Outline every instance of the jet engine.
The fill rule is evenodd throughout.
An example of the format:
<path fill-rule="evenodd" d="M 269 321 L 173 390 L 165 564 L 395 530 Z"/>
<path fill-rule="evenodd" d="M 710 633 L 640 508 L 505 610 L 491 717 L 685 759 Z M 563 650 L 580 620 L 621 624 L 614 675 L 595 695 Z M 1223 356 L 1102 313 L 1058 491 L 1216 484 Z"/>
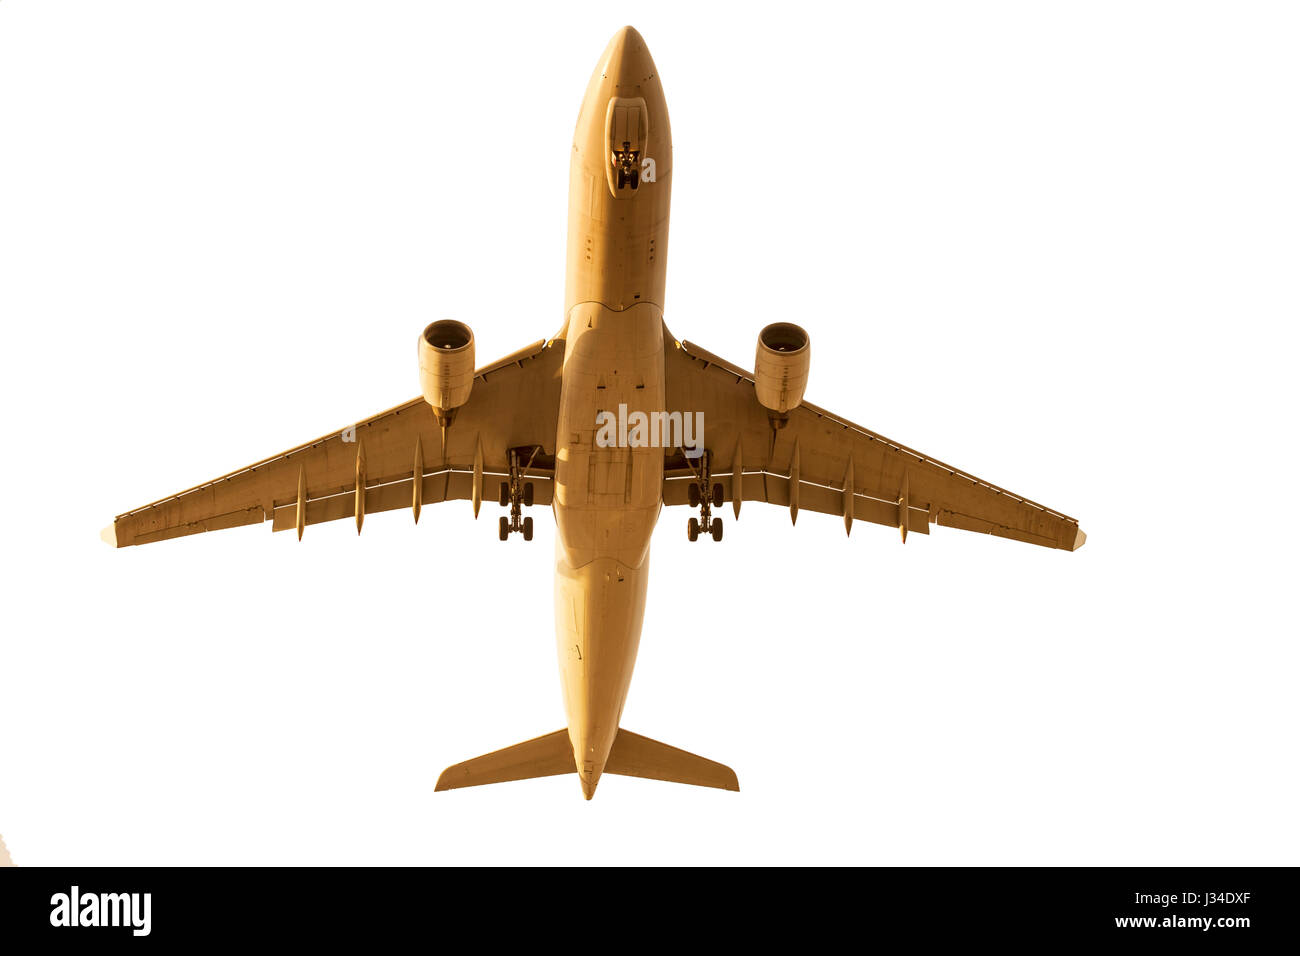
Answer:
<path fill-rule="evenodd" d="M 809 375 L 810 363 L 809 335 L 804 329 L 791 323 L 774 323 L 763 328 L 759 333 L 755 363 L 755 392 L 760 404 L 777 415 L 784 416 L 801 403 Z"/>
<path fill-rule="evenodd" d="M 452 320 L 441 320 L 428 325 L 420 336 L 418 347 L 421 389 L 424 398 L 433 409 L 441 425 L 448 425 L 457 409 L 469 400 L 475 372 L 475 350 L 472 330 L 465 324 Z"/>

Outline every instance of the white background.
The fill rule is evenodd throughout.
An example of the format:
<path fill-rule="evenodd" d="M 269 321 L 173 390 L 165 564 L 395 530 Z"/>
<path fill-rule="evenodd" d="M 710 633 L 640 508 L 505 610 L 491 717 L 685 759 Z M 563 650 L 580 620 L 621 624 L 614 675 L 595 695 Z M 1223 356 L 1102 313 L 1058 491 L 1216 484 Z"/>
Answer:
<path fill-rule="evenodd" d="M 649 4 L 30 3 L 0 4 L 0 384 L 6 415 L 0 705 L 0 831 L 20 864 L 505 863 L 1297 864 L 1295 380 L 1300 230 L 1297 19 L 1284 4 Z M 562 320 L 568 148 L 582 92 L 603 46 L 625 20 L 648 39 L 668 94 L 675 145 L 667 323 L 672 331 L 749 367 L 759 326 L 794 319 L 813 334 L 811 401 L 1081 519 L 1090 542 L 1074 555 L 943 529 L 900 545 L 896 531 L 819 516 L 748 504 L 721 544 L 686 542 L 684 508 L 664 513 L 655 541 L 649 608 L 624 726 L 734 766 L 740 794 L 608 776 L 590 804 L 569 777 L 434 794 L 445 765 L 564 726 L 551 617 L 554 522 L 540 510 L 536 541 L 497 542 L 493 504 L 475 524 L 467 502 L 370 517 L 360 540 L 347 520 L 291 535 L 249 528 L 113 552 L 97 536 L 114 515 L 394 405 L 417 394 L 415 337 L 435 317 L 471 323 L 483 362 L 558 330 Z"/>

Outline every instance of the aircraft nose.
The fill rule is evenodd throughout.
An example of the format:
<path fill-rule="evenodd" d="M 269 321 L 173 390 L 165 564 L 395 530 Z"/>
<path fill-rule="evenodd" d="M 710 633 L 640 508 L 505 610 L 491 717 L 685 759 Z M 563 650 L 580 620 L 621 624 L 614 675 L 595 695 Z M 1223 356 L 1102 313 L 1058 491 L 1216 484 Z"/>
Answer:
<path fill-rule="evenodd" d="M 625 26 L 615 33 L 607 46 L 602 73 L 620 87 L 636 87 L 655 77 L 655 66 L 645 41 L 636 29 L 630 26 Z"/>
<path fill-rule="evenodd" d="M 624 45 L 630 41 L 644 43 L 643 39 L 637 30 L 630 25 L 625 25 L 617 31 L 612 38 L 612 42 L 617 42 Z"/>

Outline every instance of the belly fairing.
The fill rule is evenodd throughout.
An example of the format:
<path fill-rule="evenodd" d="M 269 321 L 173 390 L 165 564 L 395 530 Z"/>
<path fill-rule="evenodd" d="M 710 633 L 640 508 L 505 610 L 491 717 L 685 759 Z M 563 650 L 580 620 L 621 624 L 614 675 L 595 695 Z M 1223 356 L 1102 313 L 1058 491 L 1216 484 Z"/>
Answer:
<path fill-rule="evenodd" d="M 622 422 L 635 412 L 650 413 L 664 409 L 663 320 L 658 306 L 646 303 L 618 313 L 596 303 L 583 303 L 570 312 L 557 441 L 555 512 L 559 540 L 569 566 L 578 568 L 600 556 L 612 558 L 631 570 L 642 566 L 662 503 L 663 447 L 638 443 L 618 427 L 611 446 L 609 429 L 602 430 L 603 412 Z"/>

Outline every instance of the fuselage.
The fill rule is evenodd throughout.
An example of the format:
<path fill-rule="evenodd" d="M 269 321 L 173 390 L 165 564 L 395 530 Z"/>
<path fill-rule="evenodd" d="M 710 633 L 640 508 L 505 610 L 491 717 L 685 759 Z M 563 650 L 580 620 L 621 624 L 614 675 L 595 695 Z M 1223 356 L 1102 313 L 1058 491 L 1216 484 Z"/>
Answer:
<path fill-rule="evenodd" d="M 626 26 L 612 39 L 591 77 L 578 118 L 571 155 L 568 226 L 565 352 L 557 435 L 554 511 L 557 526 L 555 608 L 558 651 L 569 734 L 584 792 L 590 798 L 609 755 L 627 695 L 640 638 L 648 580 L 650 539 L 662 505 L 663 448 L 599 446 L 596 424 L 600 411 L 664 409 L 665 400 L 663 315 L 672 159 L 671 134 L 663 91 L 647 46 L 636 30 Z"/>

